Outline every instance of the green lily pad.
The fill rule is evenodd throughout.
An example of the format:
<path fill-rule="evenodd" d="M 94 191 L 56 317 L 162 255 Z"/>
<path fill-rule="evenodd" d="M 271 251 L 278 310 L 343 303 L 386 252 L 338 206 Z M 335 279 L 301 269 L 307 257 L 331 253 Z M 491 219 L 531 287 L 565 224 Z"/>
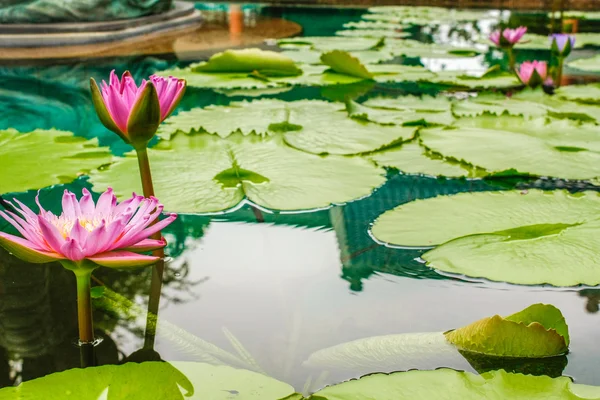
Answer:
<path fill-rule="evenodd" d="M 418 200 L 400 206 L 381 215 L 374 224 L 372 233 L 380 241 L 396 245 L 425 248 L 438 245 L 464 236 L 506 231 L 521 227 L 563 224 L 571 225 L 594 220 L 600 210 L 600 197 L 593 192 L 575 195 L 562 191 L 545 192 L 536 190 L 524 191 L 526 192 L 512 191 L 474 193 L 443 196 L 425 200 Z M 420 229 L 414 230 L 415 225 Z"/>
<path fill-rule="evenodd" d="M 535 304 L 522 311 L 504 318 L 498 315 L 488 317 L 461 328 L 444 333 L 448 341 L 462 350 L 489 355 L 504 357 L 537 358 L 560 355 L 567 352 L 569 343 L 568 329 L 562 313 L 556 308 L 550 305 Z"/>
<path fill-rule="evenodd" d="M 474 57 L 482 53 L 478 49 L 471 47 L 462 47 L 433 43 L 425 43 L 414 40 L 396 40 L 394 41 L 387 41 L 386 43 L 382 48 L 383 51 L 387 51 L 397 56 L 427 58 L 457 58 Z"/>
<path fill-rule="evenodd" d="M 286 49 L 302 47 L 307 47 L 321 51 L 331 51 L 335 50 L 346 51 L 355 51 L 372 50 L 381 46 L 381 38 L 354 38 L 350 39 L 342 37 L 331 36 L 329 37 L 325 36 L 321 37 L 317 36 L 313 36 L 309 37 L 300 37 L 281 39 L 277 42 L 279 46 Z"/>
<path fill-rule="evenodd" d="M 469 98 L 464 100 L 455 102 L 452 111 L 458 116 L 464 117 L 466 116 L 471 117 L 486 114 L 493 114 L 499 116 L 503 114 L 522 116 L 526 118 L 531 118 L 540 117 L 548 115 L 549 107 L 539 103 L 514 99 L 500 94 L 487 93 L 473 98 Z"/>
<path fill-rule="evenodd" d="M 557 357 L 556 362 L 567 351 L 569 343 L 568 327 L 560 310 L 550 305 L 534 304 L 519 312 L 507 317 L 493 316 L 445 333 L 441 332 L 396 334 L 364 338 L 340 344 L 314 352 L 304 363 L 308 367 L 329 370 L 353 371 L 357 373 L 368 373 L 373 371 L 388 372 L 413 369 L 429 369 L 440 365 L 458 369 L 469 369 L 470 360 L 485 361 L 499 368 L 510 368 L 511 372 L 520 370 L 515 361 L 524 364 L 526 371 L 535 364 L 535 360 L 547 362 L 547 357 Z M 563 374 L 561 369 L 557 375 Z"/>
<path fill-rule="evenodd" d="M 268 95 L 274 95 L 284 93 L 292 90 L 292 87 L 272 87 L 274 88 L 242 89 L 215 89 L 215 92 L 226 95 L 228 97 L 260 97 Z"/>
<path fill-rule="evenodd" d="M 450 109 L 444 111 L 432 110 L 425 111 L 407 107 L 403 109 L 371 107 L 353 102 L 347 103 L 347 109 L 350 116 L 386 125 L 449 125 L 455 120 Z"/>
<path fill-rule="evenodd" d="M 71 182 L 80 175 L 109 162 L 113 158 L 108 148 L 98 147 L 97 139 L 89 140 L 74 136 L 69 132 L 53 130 L 37 130 L 27 133 L 20 133 L 15 130 L 0 130 L 0 193 L 18 192 L 42 188 L 52 185 Z"/>
<path fill-rule="evenodd" d="M 321 59 L 322 52 L 314 50 L 287 50 L 280 52 L 297 63 L 308 64 L 322 64 Z M 357 58 L 362 64 L 373 64 L 393 59 L 395 57 L 388 52 L 376 50 L 365 50 L 363 51 L 357 51 L 349 52 L 350 56 Z"/>
<path fill-rule="evenodd" d="M 574 85 L 564 86 L 556 89 L 555 94 L 561 98 L 569 101 L 573 101 L 585 103 L 596 104 L 600 104 L 600 84 L 588 84 L 584 85 Z M 599 72 L 600 70 L 600 63 L 599 65 Z"/>
<path fill-rule="evenodd" d="M 472 76 L 468 75 L 463 71 L 441 71 L 436 73 L 436 77 L 428 81 L 449 86 L 452 88 L 475 89 L 500 88 L 509 88 L 522 86 L 522 83 L 516 78 L 514 74 L 507 73 L 490 75 L 488 76 Z"/>
<path fill-rule="evenodd" d="M 548 115 L 553 118 L 570 119 L 598 123 L 600 120 L 600 105 L 575 102 L 566 100 L 558 96 L 551 96 L 546 94 L 541 90 L 524 90 L 512 95 L 511 100 L 537 103 L 548 108 Z M 524 103 L 523 106 L 527 107 L 528 105 Z"/>
<path fill-rule="evenodd" d="M 111 365 L 81 369 L 73 369 L 25 382 L 14 388 L 0 389 L 0 398 L 11 398 L 61 400 L 71 397 L 75 392 L 77 400 L 95 400 L 103 398 L 116 399 L 139 399 L 143 398 L 154 399 L 202 399 L 227 400 L 235 393 L 235 399 L 278 399 L 289 395 L 295 391 L 290 385 L 258 373 L 225 366 L 215 366 L 201 363 L 185 362 L 146 362 Z"/>
<path fill-rule="evenodd" d="M 185 68 L 177 68 L 156 72 L 157 75 L 165 77 L 171 76 L 175 76 L 181 79 L 185 79 L 188 86 L 202 88 L 227 89 L 261 89 L 277 87 L 282 85 L 274 81 L 267 79 L 261 79 L 254 77 L 247 73 L 222 73 L 200 72 L 194 72 L 190 69 L 195 65 Z"/>
<path fill-rule="evenodd" d="M 393 30 L 406 28 L 409 25 L 404 25 L 396 23 L 390 23 L 383 21 L 351 21 L 343 25 L 344 27 L 349 29 L 351 28 L 360 30 L 365 29 L 380 29 Z"/>
<path fill-rule="evenodd" d="M 566 136 L 554 142 L 541 135 L 535 136 L 536 131 L 523 121 L 517 126 L 509 127 L 503 123 L 505 117 L 487 118 L 483 117 L 478 119 L 461 119 L 456 122 L 454 128 L 437 128 L 421 130 L 420 136 L 424 146 L 436 153 L 486 170 L 490 173 L 499 173 L 513 169 L 515 174 L 557 177 L 569 179 L 590 179 L 600 176 L 600 153 L 596 151 L 595 139 L 591 144 L 583 143 L 585 147 L 581 146 L 583 141 L 576 137 L 572 140 L 568 137 L 581 135 L 564 132 Z M 582 131 L 582 135 L 593 130 Z M 515 132 L 515 127 L 520 132 Z"/>
<path fill-rule="evenodd" d="M 268 76 L 293 76 L 301 74 L 302 70 L 297 67 L 293 60 L 278 52 L 268 51 L 255 48 L 249 48 L 251 49 L 229 50 L 214 55 L 206 62 L 199 63 L 191 67 L 191 72 L 228 73 L 252 73 L 256 71 L 261 75 Z"/>
<path fill-rule="evenodd" d="M 488 399 L 493 400 L 512 399 L 531 400 L 562 399 L 579 400 L 600 398 L 600 388 L 574 384 L 570 378 L 566 377 L 551 378 L 546 376 L 537 376 L 508 373 L 503 370 L 491 371 L 480 375 L 448 369 L 441 369 L 432 371 L 417 371 L 399 372 L 391 374 L 372 374 L 357 380 L 353 380 L 325 388 L 311 397 L 314 400 L 337 400 L 360 399 L 395 400 L 428 399 L 444 398 L 446 400 L 473 400 Z M 587 395 L 581 398 L 578 393 Z"/>
<path fill-rule="evenodd" d="M 336 50 L 328 52 L 321 55 L 321 62 L 330 67 L 334 72 L 368 80 L 373 79 L 373 74 L 366 69 L 364 65 L 362 65 L 360 61 L 346 52 Z"/>
<path fill-rule="evenodd" d="M 341 30 L 334 33 L 338 36 L 347 37 L 355 38 L 353 37 L 378 38 L 404 38 L 410 36 L 410 32 L 407 32 L 395 29 L 348 29 L 346 30 Z"/>
<path fill-rule="evenodd" d="M 381 97 L 371 98 L 363 104 L 370 107 L 388 108 L 391 109 L 420 111 L 429 112 L 447 112 L 451 111 L 453 101 L 451 98 L 443 96 L 420 96 L 422 97 L 407 95 L 409 96 L 401 96 L 393 98 L 389 97 Z"/>
<path fill-rule="evenodd" d="M 526 192 L 510 191 L 506 192 L 493 192 L 439 197 L 423 201 L 412 202 L 385 213 L 377 220 L 373 228 L 373 235 L 381 241 L 403 246 L 425 246 L 442 245 L 422 255 L 428 266 L 437 270 L 472 277 L 521 284 L 550 284 L 555 286 L 596 285 L 600 283 L 600 270 L 596 262 L 600 249 L 600 239 L 596 239 L 600 223 L 596 216 L 600 205 L 600 197 L 594 192 L 574 195 L 559 191 L 552 192 L 532 191 Z M 419 231 L 410 228 L 410 223 L 418 220 Z"/>
<path fill-rule="evenodd" d="M 360 158 L 335 156 L 322 157 L 295 150 L 284 144 L 281 135 L 262 137 L 255 135 L 244 136 L 238 133 L 223 139 L 215 135 L 202 134 L 188 135 L 177 134 L 171 141 L 162 141 L 158 147 L 148 150 L 156 193 L 168 210 L 185 213 L 208 213 L 230 209 L 246 198 L 260 206 L 276 210 L 295 210 L 321 208 L 334 204 L 343 203 L 368 195 L 385 181 L 383 170 Z M 129 195 L 132 190 L 141 190 L 135 155 L 130 154 L 103 170 L 93 172 L 90 179 L 96 191 L 101 191 L 109 186 L 113 187 L 118 197 L 123 198 Z"/>
<path fill-rule="evenodd" d="M 430 153 L 416 141 L 401 144 L 403 145 L 377 151 L 369 157 L 380 166 L 393 167 L 406 174 L 416 174 L 433 176 L 456 177 L 478 177 L 477 171 L 468 165 L 448 160 L 444 160 L 441 156 Z"/>
<path fill-rule="evenodd" d="M 578 59 L 572 61 L 567 63 L 568 66 L 572 68 L 584 71 L 600 72 L 600 55 L 596 55 L 591 57 Z"/>

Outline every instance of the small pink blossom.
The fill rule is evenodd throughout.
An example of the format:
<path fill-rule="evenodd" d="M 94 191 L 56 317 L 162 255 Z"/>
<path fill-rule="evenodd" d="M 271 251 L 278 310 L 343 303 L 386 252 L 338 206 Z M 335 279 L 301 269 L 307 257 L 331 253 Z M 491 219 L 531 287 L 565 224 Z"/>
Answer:
<path fill-rule="evenodd" d="M 496 46 L 501 47 L 512 47 L 521 40 L 521 39 L 527 31 L 527 27 L 522 26 L 515 29 L 505 28 L 503 31 L 497 30 L 492 33 L 489 38 Z"/>
<path fill-rule="evenodd" d="M 65 190 L 62 201 L 62 213 L 58 216 L 49 211 L 44 210 L 39 201 L 39 194 L 36 200 L 39 210 L 39 214 L 34 213 L 30 208 L 15 199 L 16 205 L 11 205 L 19 214 L 9 211 L 0 211 L 0 215 L 20 233 L 22 237 L 0 232 L 0 244 L 21 259 L 34 263 L 41 263 L 59 261 L 69 268 L 77 269 L 85 262 L 92 262 L 94 266 L 119 267 L 133 267 L 151 265 L 159 258 L 139 253 L 161 248 L 167 244 L 164 240 L 149 239 L 150 236 L 159 231 L 175 220 L 177 214 L 171 214 L 161 221 L 153 224 L 162 213 L 163 207 L 155 197 L 147 199 L 133 193 L 133 197 L 118 204 L 113 191 L 109 188 L 95 204 L 89 191 L 84 188 L 82 198 L 78 201 L 74 193 Z"/>
<path fill-rule="evenodd" d="M 108 82 L 103 80 L 99 88 L 94 79 L 91 79 L 91 89 L 95 107 L 101 121 L 107 128 L 114 131 L 130 144 L 139 141 L 146 142 L 153 137 L 159 124 L 173 112 L 184 94 L 187 81 L 173 77 L 166 78 L 154 75 L 147 80 L 142 80 L 139 88 L 128 70 L 123 74 L 120 80 L 113 69 Z M 151 94 L 148 85 L 153 86 L 156 95 Z M 159 114 L 154 114 L 148 110 L 159 110 Z M 145 109 L 142 105 L 146 105 Z"/>
<path fill-rule="evenodd" d="M 532 62 L 525 62 L 522 64 L 517 72 L 517 74 L 522 83 L 528 86 L 532 87 L 536 87 L 543 83 L 547 78 L 547 63 L 543 61 L 534 61 Z"/>

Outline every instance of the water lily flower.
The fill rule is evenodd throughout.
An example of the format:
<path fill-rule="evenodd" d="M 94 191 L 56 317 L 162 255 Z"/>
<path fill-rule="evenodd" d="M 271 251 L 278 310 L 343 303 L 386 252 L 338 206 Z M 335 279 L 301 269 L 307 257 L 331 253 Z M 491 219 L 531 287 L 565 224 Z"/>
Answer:
<path fill-rule="evenodd" d="M 176 214 L 171 214 L 160 222 L 151 225 L 162 213 L 163 207 L 156 198 L 146 198 L 134 194 L 133 197 L 118 204 L 111 188 L 103 193 L 95 204 L 89 191 L 83 188 L 83 195 L 79 201 L 74 193 L 65 190 L 62 201 L 62 213 L 58 216 L 44 209 L 39 201 L 39 195 L 35 198 L 39 208 L 39 214 L 34 213 L 30 208 L 15 199 L 16 205 L 10 204 L 20 215 L 10 211 L 0 211 L 0 215 L 16 229 L 23 237 L 0 232 L 0 244 L 16 256 L 28 262 L 39 263 L 58 261 L 73 271 L 94 269 L 100 266 L 116 268 L 146 266 L 155 263 L 159 257 L 140 254 L 154 249 L 163 248 L 166 244 L 164 240 L 149 239 L 149 237 L 171 223 L 176 218 Z"/>
<path fill-rule="evenodd" d="M 522 83 L 530 87 L 534 88 L 538 86 L 546 81 L 548 77 L 548 72 L 547 63 L 543 61 L 534 61 L 532 62 L 525 62 L 521 64 L 520 68 L 517 72 L 517 74 Z"/>
<path fill-rule="evenodd" d="M 565 58 L 570 54 L 575 45 L 576 39 L 574 35 L 566 34 L 553 34 L 549 36 L 552 53 L 558 57 Z"/>
<path fill-rule="evenodd" d="M 33 263 L 43 263 L 58 261 L 67 269 L 73 271 L 76 277 L 80 344 L 94 344 L 94 339 L 91 304 L 91 272 L 101 266 L 114 268 L 147 266 L 157 263 L 161 257 L 139 254 L 156 249 L 162 249 L 166 244 L 163 238 L 153 239 L 149 238 L 174 221 L 177 215 L 171 214 L 160 222 L 155 222 L 162 213 L 163 207 L 155 197 L 147 198 L 133 194 L 133 197 L 118 204 L 113 191 L 109 188 L 95 204 L 89 191 L 84 188 L 82 198 L 78 201 L 74 193 L 65 190 L 62 200 L 62 213 L 58 216 L 44 209 L 40 203 L 38 194 L 35 200 L 40 210 L 38 214 L 15 198 L 16 205 L 9 203 L 16 212 L 8 211 L 0 211 L 0 216 L 10 223 L 23 237 L 0 232 L 0 245 L 22 260 Z"/>
<path fill-rule="evenodd" d="M 93 102 L 99 118 L 106 128 L 116 133 L 127 143 L 131 144 L 136 148 L 146 145 L 154 136 L 161 122 L 170 115 L 179 103 L 186 89 L 186 81 L 173 77 L 166 78 L 154 75 L 147 80 L 143 80 L 138 88 L 129 71 L 124 72 L 120 80 L 113 69 L 110 75 L 109 84 L 102 80 L 101 89 L 94 79 L 90 78 L 90 84 Z"/>
<path fill-rule="evenodd" d="M 489 38 L 497 47 L 504 48 L 511 48 L 517 43 L 518 43 L 527 31 L 527 27 L 522 26 L 515 29 L 506 28 L 503 30 L 497 30 L 492 33 Z"/>

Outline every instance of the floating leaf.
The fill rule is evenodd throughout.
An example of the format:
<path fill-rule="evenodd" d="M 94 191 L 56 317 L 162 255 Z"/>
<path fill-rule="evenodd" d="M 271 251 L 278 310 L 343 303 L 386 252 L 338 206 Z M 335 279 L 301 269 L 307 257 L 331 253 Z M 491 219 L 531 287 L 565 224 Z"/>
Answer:
<path fill-rule="evenodd" d="M 369 157 L 380 166 L 393 167 L 404 173 L 411 174 L 420 174 L 434 176 L 457 177 L 474 177 L 478 175 L 475 170 L 467 165 L 445 160 L 441 157 L 430 153 L 415 141 L 409 143 L 405 143 L 398 147 L 386 149 L 374 153 Z"/>
<path fill-rule="evenodd" d="M 436 77 L 430 80 L 430 82 L 447 85 L 453 88 L 478 89 L 493 88 L 509 88 L 522 86 L 522 83 L 516 78 L 514 74 L 507 73 L 480 77 L 467 75 L 464 71 L 441 71 L 436 74 Z"/>
<path fill-rule="evenodd" d="M 348 112 L 350 116 L 386 125 L 450 125 L 454 120 L 452 113 L 449 109 L 441 112 L 436 110 L 428 111 L 419 111 L 414 108 L 396 109 L 374 107 L 370 107 L 353 102 L 349 102 L 347 106 Z"/>
<path fill-rule="evenodd" d="M 510 127 L 503 123 L 503 117 L 493 118 L 482 118 L 476 119 L 459 119 L 454 129 L 442 128 L 424 129 L 419 134 L 425 147 L 444 156 L 482 168 L 491 173 L 498 173 L 512 169 L 518 174 L 558 177 L 569 179 L 590 179 L 600 176 L 600 153 L 595 151 L 600 143 L 596 142 L 581 148 L 581 138 L 568 139 L 578 134 L 562 133 L 570 135 L 553 142 L 539 135 L 534 136 L 530 126 L 522 121 L 519 125 Z M 517 129 L 522 132 L 514 132 L 513 129 Z M 538 132 L 543 132 L 543 127 Z"/>
<path fill-rule="evenodd" d="M 410 36 L 410 32 L 406 32 L 396 29 L 350 29 L 346 30 L 341 30 L 334 33 L 338 36 L 356 38 L 354 37 L 377 38 L 404 38 Z"/>
<path fill-rule="evenodd" d="M 447 112 L 451 111 L 452 104 L 453 100 L 451 98 L 442 96 L 421 96 L 421 97 L 407 95 L 409 96 L 401 96 L 393 98 L 389 97 L 381 97 L 371 98 L 363 104 L 370 107 L 391 108 L 389 109 L 409 110 L 429 112 Z"/>
<path fill-rule="evenodd" d="M 400 206 L 380 216 L 373 227 L 373 234 L 381 241 L 403 246 L 426 247 L 438 245 L 463 236 L 510 230 L 520 227 L 547 224 L 574 224 L 595 219 L 600 211 L 600 198 L 597 194 L 590 192 L 584 195 L 573 195 L 563 191 L 546 192 L 535 190 L 525 192 L 511 191 L 472 193 L 449 196 L 441 196 L 431 199 L 414 201 Z"/>
<path fill-rule="evenodd" d="M 381 46 L 381 38 L 356 38 L 350 39 L 342 37 L 337 37 L 333 36 L 329 37 L 325 36 L 321 37 L 317 36 L 312 36 L 310 37 L 300 37 L 281 39 L 277 42 L 279 46 L 285 48 L 309 47 L 315 50 L 324 51 L 331 51 L 335 50 L 346 51 L 358 51 L 375 49 Z"/>
<path fill-rule="evenodd" d="M 414 246 L 423 247 L 442 244 L 422 256 L 429 266 L 438 270 L 478 278 L 522 284 L 538 284 L 547 283 L 557 286 L 571 286 L 579 284 L 595 285 L 600 283 L 600 270 L 596 262 L 600 249 L 598 212 L 600 208 L 600 197 L 594 192 L 573 195 L 563 191 L 545 192 L 535 190 L 527 192 L 512 191 L 462 194 L 412 202 L 385 213 L 374 224 L 372 232 L 377 239 L 400 246 Z M 419 226 L 419 230 L 413 230 L 413 226 Z"/>
<path fill-rule="evenodd" d="M 168 210 L 186 213 L 205 213 L 231 209 L 246 197 L 258 205 L 277 210 L 293 210 L 322 208 L 333 204 L 344 203 L 367 195 L 384 182 L 384 171 L 361 158 L 333 156 L 322 157 L 295 150 L 284 144 L 280 135 L 263 138 L 253 135 L 245 137 L 239 134 L 232 135 L 225 139 L 206 134 L 186 135 L 177 134 L 171 141 L 161 143 L 159 147 L 148 151 L 153 170 L 161 172 L 153 174 L 156 193 Z M 131 154 L 119 160 L 103 171 L 95 171 L 90 178 L 97 192 L 111 185 L 120 198 L 127 196 L 134 190 L 141 190 L 135 155 Z"/>
<path fill-rule="evenodd" d="M 535 102 L 525 101 L 513 99 L 502 94 L 485 93 L 474 98 L 470 98 L 455 102 L 453 108 L 453 113 L 462 117 L 467 116 L 471 117 L 486 114 L 493 114 L 499 116 L 503 114 L 522 116 L 526 118 L 531 118 L 540 117 L 548 115 L 549 107 L 543 105 Z"/>
<path fill-rule="evenodd" d="M 566 64 L 569 66 L 569 67 L 583 71 L 600 72 L 600 55 L 596 55 L 588 58 L 583 58 L 574 60 Z"/>
<path fill-rule="evenodd" d="M 203 88 L 232 89 L 236 88 L 249 89 L 260 89 L 276 87 L 281 85 L 274 81 L 258 79 L 247 73 L 221 73 L 199 72 L 194 72 L 191 70 L 192 66 L 185 68 L 176 68 L 157 72 L 156 74 L 163 77 L 176 76 L 180 79 L 186 79 L 188 86 Z"/>
<path fill-rule="evenodd" d="M 255 71 L 264 76 L 293 76 L 301 74 L 302 70 L 297 67 L 293 60 L 278 52 L 268 51 L 255 48 L 249 48 L 251 49 L 229 50 L 214 55 L 207 61 L 191 66 L 191 72 L 232 73 L 251 73 Z"/>
<path fill-rule="evenodd" d="M 559 97 L 571 101 L 594 104 L 600 104 L 600 84 L 588 84 L 584 85 L 574 85 L 564 86 L 556 89 L 555 94 Z M 600 63 L 599 65 L 599 72 L 600 70 Z"/>
<path fill-rule="evenodd" d="M 13 129 L 0 131 L 0 193 L 18 192 L 46 187 L 52 185 L 71 182 L 79 175 L 109 162 L 113 156 L 107 148 L 98 147 L 96 139 L 90 140 L 74 136 L 69 132 L 53 130 L 38 130 L 28 133 L 20 133 Z"/>
<path fill-rule="evenodd" d="M 440 369 L 432 371 L 417 371 L 399 372 L 391 374 L 372 374 L 357 380 L 353 380 L 325 388 L 311 397 L 315 400 L 337 400 L 360 399 L 395 400 L 426 399 L 434 399 L 443 398 L 449 400 L 510 399 L 533 400 L 560 399 L 580 400 L 600 398 L 600 388 L 590 386 L 574 384 L 570 378 L 566 377 L 551 378 L 546 376 L 537 376 L 508 373 L 503 370 L 491 371 L 480 375 L 448 369 Z M 577 393 L 586 394 L 586 397 L 580 397 Z"/>
<path fill-rule="evenodd" d="M 387 41 L 381 50 L 387 51 L 394 55 L 408 57 L 431 58 L 457 58 L 474 57 L 482 53 L 474 47 L 459 47 L 450 45 L 446 45 L 434 43 L 425 43 L 414 40 L 396 40 L 394 41 Z"/>
<path fill-rule="evenodd" d="M 361 30 L 366 29 L 370 30 L 371 29 L 383 29 L 390 30 L 403 29 L 409 25 L 404 25 L 396 23 L 390 23 L 382 21 L 352 21 L 344 24 L 344 28 L 351 28 Z"/>
<path fill-rule="evenodd" d="M 535 304 L 522 311 L 504 318 L 498 315 L 488 317 L 461 328 L 444 333 L 448 341 L 462 350 L 489 355 L 504 357 L 539 358 L 560 355 L 567 352 L 569 341 L 567 326 L 561 311 L 551 305 Z"/>
<path fill-rule="evenodd" d="M 329 67 L 334 71 L 338 73 L 368 80 L 373 79 L 373 74 L 366 69 L 364 65 L 362 65 L 358 59 L 343 51 L 333 50 L 335 51 L 328 52 L 321 55 L 321 62 Z"/>
<path fill-rule="evenodd" d="M 75 392 L 77 400 L 118 399 L 188 399 L 203 399 L 228 400 L 234 394 L 236 399 L 278 399 L 289 395 L 295 391 L 290 385 L 258 373 L 229 367 L 189 362 L 144 362 L 119 365 L 110 365 L 81 369 L 73 369 L 25 382 L 14 388 L 0 389 L 0 397 L 54 400 L 62 400 L 71 396 Z"/>
<path fill-rule="evenodd" d="M 357 51 L 349 52 L 350 56 L 357 58 L 362 64 L 372 64 L 390 60 L 394 58 L 394 56 L 388 52 L 373 50 L 366 50 L 362 51 Z M 321 64 L 321 58 L 322 52 L 313 50 L 286 50 L 281 53 L 295 61 L 296 63 L 313 64 Z"/>

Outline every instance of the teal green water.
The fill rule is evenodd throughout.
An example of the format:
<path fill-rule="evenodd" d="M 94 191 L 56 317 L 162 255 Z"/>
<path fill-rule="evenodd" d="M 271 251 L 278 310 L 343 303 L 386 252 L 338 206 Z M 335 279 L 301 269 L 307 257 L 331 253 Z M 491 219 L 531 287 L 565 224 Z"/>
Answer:
<path fill-rule="evenodd" d="M 600 289 L 564 290 L 542 287 L 527 287 L 481 281 L 473 282 L 446 277 L 424 266 L 418 259 L 421 251 L 395 249 L 376 244 L 368 233 L 371 222 L 383 212 L 411 200 L 461 192 L 536 187 L 549 189 L 565 185 L 574 192 L 588 186 L 567 182 L 546 181 L 506 182 L 433 178 L 402 175 L 390 169 L 386 184 L 367 198 L 325 210 L 298 214 L 272 213 L 246 205 L 231 213 L 209 216 L 183 215 L 166 230 L 168 260 L 158 320 L 167 328 L 159 330 L 155 349 L 165 361 L 201 361 L 206 352 L 199 339 L 234 353 L 233 335 L 267 374 L 301 389 L 315 390 L 323 386 L 370 373 L 416 368 L 429 369 L 444 367 L 476 371 L 466 360 L 426 354 L 407 364 L 400 363 L 378 370 L 340 366 L 324 374 L 322 369 L 304 363 L 314 351 L 355 339 L 397 333 L 442 332 L 493 314 L 508 315 L 535 303 L 550 303 L 561 309 L 570 327 L 571 347 L 563 373 L 582 383 L 600 385 L 598 366 L 600 325 Z M 0 387 L 79 366 L 79 351 L 72 343 L 77 334 L 75 287 L 71 274 L 57 265 L 49 267 L 27 265 L 2 251 L 0 255 Z M 105 78 L 112 69 L 130 69 L 138 79 L 176 64 L 174 56 L 93 60 L 71 65 L 39 66 L 3 66 L 0 72 L 1 129 L 12 127 L 22 131 L 56 127 L 90 138 L 96 137 L 118 155 L 130 150 L 98 122 L 88 94 L 88 78 Z M 98 361 L 102 364 L 123 362 L 144 345 L 145 316 L 122 314 L 117 308 L 96 310 L 96 328 L 105 341 L 98 347 Z M 262 14 L 287 18 L 305 26 L 305 35 L 332 35 L 345 22 L 358 19 L 363 11 L 301 8 L 279 9 L 265 8 Z M 145 308 L 150 288 L 150 269 L 131 272 L 98 270 L 97 281 Z M 238 100 L 215 92 L 189 88 L 180 110 Z M 436 93 L 439 88 L 406 84 L 374 87 L 366 97 L 382 94 Z M 71 184 L 42 190 L 41 201 L 58 207 L 63 189 L 78 190 L 89 186 L 84 177 Z M 326 99 L 332 94 L 319 88 L 297 88 L 274 97 L 285 100 Z M 35 192 L 15 195 L 30 205 Z"/>

